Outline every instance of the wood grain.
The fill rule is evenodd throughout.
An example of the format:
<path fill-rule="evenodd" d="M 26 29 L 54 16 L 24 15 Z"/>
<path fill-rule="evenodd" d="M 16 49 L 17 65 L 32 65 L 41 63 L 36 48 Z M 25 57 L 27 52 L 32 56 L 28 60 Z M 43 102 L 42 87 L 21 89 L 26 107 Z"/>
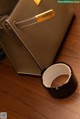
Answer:
<path fill-rule="evenodd" d="M 41 77 L 30 76 L 26 75 L 18 75 L 15 71 L 8 59 L 6 58 L 2 61 L 0 61 L 0 112 L 4 112 L 4 111 L 8 113 L 8 119 L 80 119 L 80 71 L 79 73 L 80 69 L 80 4 L 72 4 L 73 7 L 76 15 L 70 28 L 65 39 L 65 41 L 61 48 L 57 58 L 56 57 L 56 62 L 64 62 L 68 63 L 72 67 L 76 77 L 78 81 L 78 85 L 77 89 L 74 94 L 67 98 L 63 99 L 56 99 L 52 97 L 42 85 L 41 81 Z"/>

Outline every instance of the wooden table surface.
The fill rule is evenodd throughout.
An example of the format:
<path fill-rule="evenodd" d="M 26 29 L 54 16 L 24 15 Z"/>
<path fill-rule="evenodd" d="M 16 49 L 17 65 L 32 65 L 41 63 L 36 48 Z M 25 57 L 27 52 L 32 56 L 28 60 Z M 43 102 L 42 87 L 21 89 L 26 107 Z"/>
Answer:
<path fill-rule="evenodd" d="M 57 62 L 61 62 L 60 61 L 68 63 L 72 67 L 76 77 L 77 77 L 78 82 L 78 86 L 77 89 L 74 94 L 67 98 L 63 99 L 56 99 L 50 96 L 46 89 L 42 86 L 41 79 L 41 77 L 30 76 L 26 75 L 18 75 L 15 71 L 8 59 L 6 58 L 0 62 L 0 112 L 7 112 L 8 116 L 8 119 L 80 119 L 80 4 L 72 4 L 73 7 L 75 11 L 76 16 L 72 23 L 71 27 L 70 28 L 66 37 L 65 36 L 65 41 L 61 48 L 61 49 L 56 60 Z"/>

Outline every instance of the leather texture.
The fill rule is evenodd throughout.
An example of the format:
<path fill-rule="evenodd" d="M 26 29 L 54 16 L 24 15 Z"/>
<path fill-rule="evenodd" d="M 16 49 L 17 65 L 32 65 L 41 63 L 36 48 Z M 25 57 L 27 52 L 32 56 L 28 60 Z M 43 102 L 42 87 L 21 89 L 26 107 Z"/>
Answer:
<path fill-rule="evenodd" d="M 61 43 L 67 30 L 70 23 L 73 15 L 73 11 L 72 10 L 68 5 L 58 4 L 56 0 L 52 1 L 54 0 L 46 1 L 48 0 L 42 0 L 38 7 L 33 0 L 19 0 L 18 4 L 16 6 L 5 22 L 4 29 L 6 33 L 6 36 L 8 32 L 10 38 L 9 38 L 5 40 L 5 38 L 2 34 L 3 40 L 2 39 L 1 42 L 2 46 L 3 46 L 6 53 L 12 63 L 14 67 L 17 71 L 19 73 L 23 73 L 37 75 L 41 75 L 41 72 L 46 68 L 52 64 L 57 53 Z M 19 22 L 33 17 L 37 15 L 51 9 L 53 9 L 55 13 L 55 16 L 52 18 L 43 22 L 27 27 L 20 29 L 15 25 L 15 22 Z M 23 53 L 26 54 L 26 58 L 25 55 L 23 58 Z M 12 41 L 8 40 L 10 39 L 14 39 Z M 21 51 L 25 48 L 25 50 L 21 52 Z M 23 63 L 21 64 L 20 62 L 22 61 Z M 18 46 L 19 48 L 19 49 L 17 48 Z M 5 34 L 4 32 L 3 34 Z M 24 46 L 24 48 L 22 47 Z M 27 68 L 28 67 L 30 68 Z"/>

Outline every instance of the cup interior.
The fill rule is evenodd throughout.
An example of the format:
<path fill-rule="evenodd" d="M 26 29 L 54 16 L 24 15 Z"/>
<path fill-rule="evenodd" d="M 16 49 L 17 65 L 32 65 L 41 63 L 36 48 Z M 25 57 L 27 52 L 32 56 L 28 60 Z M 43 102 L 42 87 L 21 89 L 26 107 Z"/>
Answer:
<path fill-rule="evenodd" d="M 43 73 L 42 77 L 43 85 L 46 87 L 50 88 L 52 84 L 53 82 L 54 84 L 54 81 L 58 79 L 59 81 L 59 77 L 63 76 L 67 76 L 66 77 L 65 81 L 61 81 L 63 82 L 59 85 L 58 86 L 64 85 L 66 82 L 67 84 L 67 82 L 69 79 L 71 75 L 71 70 L 69 66 L 65 64 L 61 63 L 56 63 L 58 64 L 55 64 L 51 66 Z"/>

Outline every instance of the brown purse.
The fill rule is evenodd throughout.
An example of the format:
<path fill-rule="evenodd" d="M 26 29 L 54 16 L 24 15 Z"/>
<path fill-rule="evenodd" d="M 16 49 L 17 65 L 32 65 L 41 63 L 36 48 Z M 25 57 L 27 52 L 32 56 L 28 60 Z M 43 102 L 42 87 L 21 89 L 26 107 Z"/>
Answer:
<path fill-rule="evenodd" d="M 37 6 L 33 0 L 19 0 L 19 1 L 16 6 L 12 12 L 6 19 L 3 26 L 3 31 L 1 35 L 1 44 L 5 52 L 13 65 L 17 72 L 17 73 L 28 74 L 37 75 L 41 75 L 41 72 L 46 68 L 52 64 L 57 53 L 61 43 L 63 39 L 69 25 L 71 21 L 73 14 L 73 10 L 67 5 L 62 4 L 58 4 L 56 0 L 52 0 L 46 1 L 48 0 L 42 0 L 38 6 Z"/>

